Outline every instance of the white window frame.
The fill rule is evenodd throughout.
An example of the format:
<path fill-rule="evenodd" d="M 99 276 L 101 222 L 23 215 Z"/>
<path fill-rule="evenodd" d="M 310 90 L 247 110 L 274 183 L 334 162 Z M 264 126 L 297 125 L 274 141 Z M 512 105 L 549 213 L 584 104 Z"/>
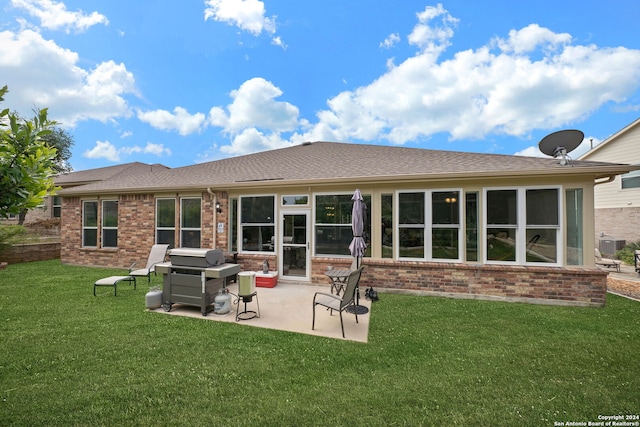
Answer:
<path fill-rule="evenodd" d="M 393 221 L 394 227 L 394 258 L 400 260 L 429 261 L 439 262 L 458 263 L 463 262 L 465 250 L 464 216 L 464 211 L 462 208 L 464 204 L 464 193 L 462 188 L 438 188 L 434 189 L 423 189 L 401 190 L 395 192 L 394 197 Z M 432 209 L 434 193 L 445 193 L 448 192 L 457 192 L 458 196 L 457 200 L 458 220 L 458 224 L 433 224 L 433 213 Z M 405 193 L 423 193 L 424 197 L 424 224 L 400 224 L 400 195 Z M 433 258 L 433 246 L 432 231 L 436 229 L 458 229 L 458 257 L 454 259 L 446 258 Z M 400 257 L 400 227 L 405 228 L 415 228 L 424 230 L 424 258 L 406 257 Z"/>
<path fill-rule="evenodd" d="M 99 209 L 100 207 L 98 199 L 90 199 L 88 200 L 82 200 L 82 232 L 81 241 L 82 247 L 98 248 L 99 242 L 98 225 L 100 220 Z M 86 226 L 85 223 L 85 211 L 86 213 L 85 204 L 88 203 L 96 203 L 96 226 Z M 96 246 L 89 246 L 85 244 L 85 230 L 95 230 L 96 236 Z"/>
<path fill-rule="evenodd" d="M 274 244 L 270 251 L 261 251 L 245 250 L 243 243 L 244 226 L 253 226 L 257 227 L 268 226 L 273 226 L 274 232 L 273 234 L 274 242 L 278 235 L 279 229 L 276 219 L 278 215 L 277 196 L 274 192 L 270 194 L 254 194 L 242 195 L 238 197 L 238 208 L 237 213 L 238 229 L 237 233 L 238 237 L 238 252 L 250 254 L 276 254 L 277 245 Z M 272 197 L 273 201 L 273 218 L 271 223 L 242 223 L 242 209 L 243 199 L 254 198 L 256 197 Z"/>
<path fill-rule="evenodd" d="M 173 231 L 174 235 L 174 240 L 175 242 L 176 221 L 175 217 L 175 213 L 176 197 L 157 197 L 156 200 L 155 223 L 155 243 L 158 244 L 158 231 Z M 174 223 L 173 227 L 158 227 L 158 202 L 162 200 L 169 200 L 173 201 L 174 209 Z"/>
<path fill-rule="evenodd" d="M 283 207 L 287 208 L 304 207 L 308 207 L 309 205 L 309 195 L 307 194 L 285 194 L 280 197 L 280 205 Z M 297 204 L 289 205 L 284 203 L 284 199 L 286 198 L 290 198 L 291 197 L 297 198 L 300 197 L 305 197 L 307 198 L 307 202 L 303 204 Z"/>
<path fill-rule="evenodd" d="M 102 199 L 100 205 L 100 237 L 101 247 L 106 248 L 116 248 L 118 247 L 117 243 L 116 246 L 107 246 L 103 243 L 105 243 L 105 239 L 104 234 L 105 230 L 116 230 L 116 242 L 118 239 L 118 226 L 104 226 L 105 216 L 104 214 L 105 210 L 105 203 L 115 203 L 119 211 L 118 200 L 116 199 Z M 119 220 L 119 212 L 116 218 L 117 224 Z"/>
<path fill-rule="evenodd" d="M 545 266 L 562 266 L 564 257 L 564 214 L 563 210 L 564 198 L 563 186 L 551 185 L 549 186 L 526 186 L 504 187 L 489 187 L 483 188 L 482 218 L 482 236 L 479 236 L 479 240 L 483 246 L 482 254 L 483 262 L 487 264 L 508 265 Z M 502 228 L 512 228 L 516 230 L 516 261 L 502 261 L 488 260 L 486 248 L 486 237 L 488 233 L 488 228 L 494 228 L 495 224 L 487 224 L 488 206 L 488 192 L 506 190 L 516 191 L 517 203 L 516 213 L 517 223 L 515 225 L 501 225 Z M 557 190 L 558 225 L 528 225 L 526 215 L 526 192 L 529 190 Z M 556 229 L 556 263 L 538 262 L 526 262 L 527 243 L 526 234 L 528 229 Z"/>
<path fill-rule="evenodd" d="M 202 224 L 203 218 L 202 207 L 203 209 L 202 201 L 202 197 L 198 196 L 184 196 L 180 198 L 180 213 L 179 217 L 180 227 L 180 247 L 184 247 L 183 240 L 183 231 L 197 231 L 200 233 L 199 242 L 199 246 L 202 246 Z M 196 199 L 200 201 L 200 222 L 199 227 L 183 227 L 183 201 L 186 200 L 196 200 Z"/>

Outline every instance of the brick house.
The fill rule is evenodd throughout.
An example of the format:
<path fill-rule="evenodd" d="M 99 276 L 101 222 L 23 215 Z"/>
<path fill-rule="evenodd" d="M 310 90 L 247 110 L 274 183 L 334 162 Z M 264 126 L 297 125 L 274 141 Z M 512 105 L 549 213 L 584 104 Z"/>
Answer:
<path fill-rule="evenodd" d="M 636 170 L 615 177 L 611 180 L 596 186 L 594 193 L 595 221 L 595 236 L 602 252 L 611 255 L 625 243 L 640 241 L 640 171 Z M 640 167 L 640 118 L 611 136 L 581 157 L 580 160 L 611 162 L 626 162 Z"/>
<path fill-rule="evenodd" d="M 601 306 L 606 302 L 606 273 L 594 268 L 594 240 L 593 198 L 595 181 L 630 172 L 633 166 L 600 162 L 575 161 L 562 166 L 557 159 L 467 153 L 345 143 L 316 142 L 173 169 L 158 168 L 134 175 L 124 174 L 62 190 L 61 259 L 63 263 L 127 268 L 132 261 L 144 263 L 153 243 L 167 243 L 172 247 L 216 248 L 236 253 L 243 270 L 258 270 L 265 259 L 279 274 L 279 281 L 329 283 L 323 272 L 330 266 L 348 266 L 351 262 L 348 247 L 351 237 L 351 198 L 356 187 L 362 191 L 368 209 L 365 233 L 368 245 L 361 285 L 401 292 L 554 304 Z"/>
<path fill-rule="evenodd" d="M 74 172 L 63 173 L 55 177 L 54 181 L 56 186 L 63 188 L 67 188 L 115 178 L 119 175 L 129 175 L 148 172 L 154 168 L 159 168 L 168 169 L 166 166 L 158 164 L 150 165 L 138 162 L 133 162 L 125 164 Z M 24 223 L 29 224 L 42 220 L 46 220 L 54 218 L 60 218 L 61 214 L 61 206 L 62 200 L 60 195 L 56 195 L 46 197 L 42 205 L 28 211 L 26 215 Z M 0 220 L 2 224 L 14 224 L 18 222 L 18 215 L 13 215 L 6 219 Z"/>

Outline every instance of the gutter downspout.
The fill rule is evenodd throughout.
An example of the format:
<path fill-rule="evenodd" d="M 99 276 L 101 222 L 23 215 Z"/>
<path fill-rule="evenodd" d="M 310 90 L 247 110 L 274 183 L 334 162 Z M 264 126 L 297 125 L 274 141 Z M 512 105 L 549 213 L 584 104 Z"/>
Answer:
<path fill-rule="evenodd" d="M 212 197 L 213 201 L 213 221 L 212 225 L 213 231 L 212 229 L 213 241 L 213 248 L 211 249 L 217 249 L 217 210 L 215 207 L 217 200 L 217 195 L 212 191 L 210 187 L 209 188 L 208 186 L 207 191 Z"/>
<path fill-rule="evenodd" d="M 597 185 L 603 184 L 611 182 L 615 179 L 616 175 L 612 175 L 601 181 L 594 181 L 594 186 Z"/>

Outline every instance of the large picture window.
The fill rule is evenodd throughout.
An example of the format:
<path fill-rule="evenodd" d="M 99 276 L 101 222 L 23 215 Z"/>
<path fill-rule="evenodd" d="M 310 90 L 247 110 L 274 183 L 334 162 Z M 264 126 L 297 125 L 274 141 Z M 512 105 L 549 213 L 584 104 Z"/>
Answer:
<path fill-rule="evenodd" d="M 398 205 L 399 257 L 404 258 L 435 260 L 461 260 L 461 241 L 460 224 L 461 208 L 460 191 L 447 191 L 406 192 L 398 194 Z"/>
<path fill-rule="evenodd" d="M 255 252 L 273 252 L 275 249 L 275 196 L 249 196 L 240 198 L 240 214 L 241 250 Z"/>
<path fill-rule="evenodd" d="M 175 213 L 176 209 L 176 203 L 175 198 L 162 198 L 156 200 L 156 243 L 161 244 L 169 244 L 169 248 L 175 248 L 175 243 L 176 217 Z"/>
<path fill-rule="evenodd" d="M 109 248 L 116 248 L 118 245 L 118 201 L 112 200 L 104 200 L 102 203 L 102 247 Z"/>
<path fill-rule="evenodd" d="M 316 195 L 315 214 L 315 255 L 341 255 L 350 256 L 349 246 L 353 238 L 352 226 L 351 226 L 353 203 L 352 198 L 354 194 L 334 194 L 330 195 Z M 370 239 L 371 226 L 365 214 L 364 223 L 364 230 L 363 237 L 368 244 Z M 363 194 L 364 203 L 368 210 L 371 205 L 371 196 Z M 365 256 L 370 256 L 370 245 L 367 246 Z"/>
<path fill-rule="evenodd" d="M 201 244 L 201 198 L 181 198 L 181 247 L 194 248 L 200 248 Z"/>
<path fill-rule="evenodd" d="M 515 189 L 490 189 L 486 191 L 486 203 L 485 207 L 486 225 L 486 258 L 488 262 L 516 263 L 520 264 L 537 263 L 558 264 L 561 255 L 560 246 L 560 192 L 558 188 L 519 188 Z"/>
<path fill-rule="evenodd" d="M 98 237 L 98 201 L 83 201 L 82 206 L 82 225 L 83 223 L 82 232 L 82 247 L 97 247 Z"/>

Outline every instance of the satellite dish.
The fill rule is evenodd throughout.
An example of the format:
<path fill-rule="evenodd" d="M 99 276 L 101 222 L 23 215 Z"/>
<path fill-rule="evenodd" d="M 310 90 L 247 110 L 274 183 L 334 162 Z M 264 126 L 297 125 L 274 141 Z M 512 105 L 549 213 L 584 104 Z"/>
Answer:
<path fill-rule="evenodd" d="M 538 144 L 540 151 L 545 154 L 555 158 L 559 156 L 561 157 L 560 165 L 565 165 L 568 163 L 567 158 L 567 154 L 577 148 L 584 139 L 584 133 L 579 130 L 562 130 L 550 134 L 544 137 Z"/>

